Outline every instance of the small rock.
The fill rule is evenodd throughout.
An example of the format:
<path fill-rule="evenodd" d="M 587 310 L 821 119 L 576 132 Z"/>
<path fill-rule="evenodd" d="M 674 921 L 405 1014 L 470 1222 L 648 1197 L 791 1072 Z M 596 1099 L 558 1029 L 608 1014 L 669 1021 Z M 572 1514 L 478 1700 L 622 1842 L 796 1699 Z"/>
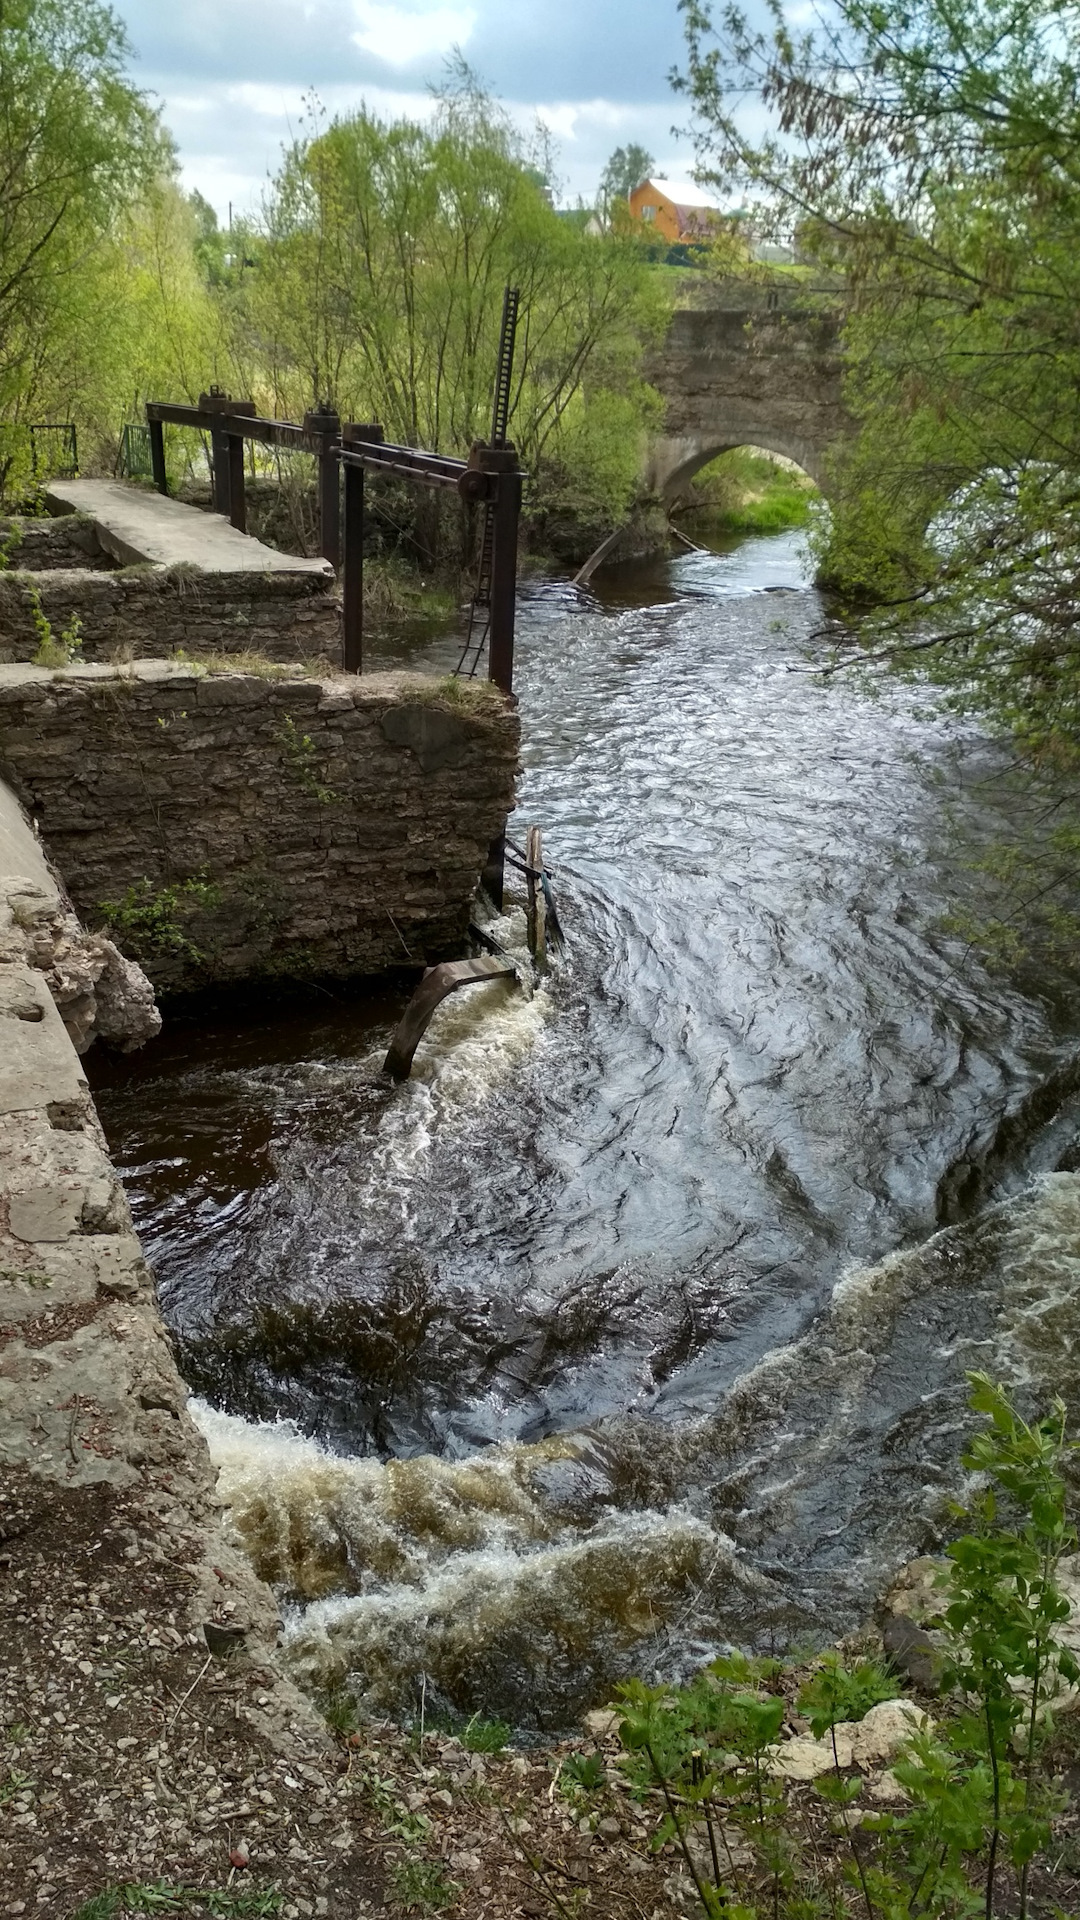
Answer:
<path fill-rule="evenodd" d="M 612 1840 L 620 1838 L 622 1830 L 620 1823 L 614 1816 L 604 1816 L 598 1823 L 596 1830 L 600 1836 Z"/>
<path fill-rule="evenodd" d="M 929 1724 L 929 1716 L 911 1700 L 900 1699 L 880 1703 L 869 1711 L 862 1721 L 845 1729 L 852 1736 L 853 1761 L 865 1770 L 877 1762 L 890 1760 L 912 1733 Z"/>
<path fill-rule="evenodd" d="M 230 1865 L 237 1870 L 247 1869 L 250 1863 L 250 1856 L 246 1845 L 240 1843 L 231 1849 L 229 1856 Z"/>
<path fill-rule="evenodd" d="M 584 1714 L 582 1724 L 589 1737 L 596 1740 L 606 1739 L 617 1734 L 622 1716 L 616 1711 L 596 1709 Z"/>
<path fill-rule="evenodd" d="M 868 1783 L 868 1796 L 875 1803 L 882 1806 L 896 1806 L 908 1803 L 910 1796 L 891 1770 L 887 1769 Z"/>
<path fill-rule="evenodd" d="M 940 1691 L 943 1664 L 942 1654 L 927 1630 L 905 1613 L 895 1613 L 886 1620 L 883 1629 L 883 1642 L 890 1666 L 906 1679 L 927 1692 Z"/>
<path fill-rule="evenodd" d="M 835 1758 L 831 1740 L 816 1740 L 808 1736 L 798 1736 L 767 1749 L 767 1770 L 772 1776 L 798 1781 L 811 1781 L 832 1769 L 838 1760 L 841 1769 L 852 1765 L 852 1746 L 850 1738 L 842 1738 L 838 1727 Z"/>

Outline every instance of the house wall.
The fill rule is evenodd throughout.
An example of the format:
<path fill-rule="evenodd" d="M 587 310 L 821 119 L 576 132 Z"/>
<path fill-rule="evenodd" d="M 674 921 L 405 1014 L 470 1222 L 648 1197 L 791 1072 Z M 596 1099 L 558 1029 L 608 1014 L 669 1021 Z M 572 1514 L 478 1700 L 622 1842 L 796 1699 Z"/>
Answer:
<path fill-rule="evenodd" d="M 632 218 L 643 219 L 643 209 L 647 204 L 657 207 L 656 218 L 648 224 L 670 242 L 676 242 L 681 236 L 681 225 L 678 211 L 673 203 L 646 182 L 634 189 L 629 198 L 629 204 Z"/>

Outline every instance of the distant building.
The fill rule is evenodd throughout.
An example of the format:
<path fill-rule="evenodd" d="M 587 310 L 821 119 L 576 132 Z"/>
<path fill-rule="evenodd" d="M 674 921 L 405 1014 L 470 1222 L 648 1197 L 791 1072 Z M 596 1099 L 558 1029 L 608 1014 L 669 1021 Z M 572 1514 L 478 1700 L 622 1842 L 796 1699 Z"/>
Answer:
<path fill-rule="evenodd" d="M 655 228 L 670 243 L 708 239 L 730 218 L 709 193 L 690 183 L 650 178 L 634 188 L 628 197 L 631 217 Z"/>

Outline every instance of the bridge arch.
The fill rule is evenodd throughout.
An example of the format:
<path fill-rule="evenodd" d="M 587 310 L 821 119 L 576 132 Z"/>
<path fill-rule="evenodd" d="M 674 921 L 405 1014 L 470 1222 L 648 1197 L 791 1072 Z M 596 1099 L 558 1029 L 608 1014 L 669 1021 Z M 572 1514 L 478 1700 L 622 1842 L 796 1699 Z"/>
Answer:
<path fill-rule="evenodd" d="M 656 437 L 651 444 L 646 479 L 648 490 L 669 505 L 681 495 L 697 473 L 723 454 L 741 449 L 774 455 L 791 461 L 800 468 L 823 494 L 828 492 L 822 449 L 806 445 L 803 440 L 766 426 L 736 437 L 709 432 L 693 435 Z"/>
<path fill-rule="evenodd" d="M 827 450 L 852 428 L 841 392 L 842 361 L 840 308 L 807 297 L 805 288 L 773 292 L 734 281 L 711 294 L 711 304 L 677 309 L 672 315 L 664 342 L 651 354 L 645 375 L 666 401 L 664 424 L 648 446 L 644 478 L 649 491 L 669 504 L 700 468 L 725 451 L 748 446 L 791 459 L 827 494 Z"/>

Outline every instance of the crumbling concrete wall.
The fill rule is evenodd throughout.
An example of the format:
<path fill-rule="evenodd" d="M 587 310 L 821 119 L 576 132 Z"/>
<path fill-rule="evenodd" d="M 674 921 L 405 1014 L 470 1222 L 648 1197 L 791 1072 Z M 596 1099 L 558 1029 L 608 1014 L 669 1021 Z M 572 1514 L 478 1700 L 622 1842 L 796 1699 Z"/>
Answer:
<path fill-rule="evenodd" d="M 78 619 L 81 660 L 97 662 L 168 656 L 179 649 L 189 654 L 255 653 L 276 661 L 339 659 L 341 643 L 341 600 L 334 586 L 317 575 L 202 572 L 189 566 L 166 568 L 138 566 L 102 571 L 100 561 L 75 564 L 63 546 L 40 542 L 27 553 L 15 548 L 9 569 L 0 572 L 0 663 L 30 662 L 38 652 L 42 635 L 35 621 L 35 601 L 58 639 Z M 65 528 L 65 519 L 51 524 Z"/>
<path fill-rule="evenodd" d="M 332 1888 L 319 1911 L 345 1916 L 357 1907 L 334 1893 L 334 1874 L 355 1883 L 361 1870 L 324 1729 L 274 1664 L 278 1607 L 221 1526 L 207 1448 L 190 1415 L 124 1196 L 110 1162 L 83 1071 L 43 973 L 19 946 L 20 922 L 0 905 L 0 1612 L 0 1729 L 19 1723 L 25 1793 L 5 1810 L 0 1857 L 7 1911 L 65 1915 L 109 1884 L 197 1877 L 224 1885 L 231 1867 L 220 1770 L 235 1806 L 240 1780 L 258 1774 L 257 1800 L 242 1809 L 259 1870 L 289 1881 L 293 1832 L 300 1834 L 302 1905 L 286 1903 L 285 1914 L 313 1913 L 317 1886 Z M 0 789 L 0 904 L 48 894 L 52 881 L 30 828 Z M 300 1772 L 308 1793 L 294 1794 Z"/>
<path fill-rule="evenodd" d="M 122 955 L 114 943 L 103 934 L 88 934 L 80 925 L 14 796 L 0 783 L 0 968 L 14 968 L 14 974 L 0 974 L 0 1003 L 4 1016 L 19 1023 L 1 1027 L 9 1069 L 24 1055 L 31 1059 L 39 1049 L 40 1037 L 24 1031 L 41 1020 L 42 999 L 36 985 L 31 993 L 20 983 L 27 968 L 42 977 L 72 1045 L 81 1054 L 99 1037 L 126 1052 L 158 1034 L 162 1025 L 150 983 L 140 968 Z"/>
<path fill-rule="evenodd" d="M 210 674 L 186 664 L 146 661 L 116 670 L 89 666 L 58 673 L 22 666 L 0 667 L 0 771 L 26 805 L 86 927 L 105 930 L 128 956 L 138 959 L 160 992 L 259 977 L 360 976 L 458 951 L 486 854 L 513 805 L 519 734 L 513 707 L 485 683 L 464 686 L 406 674 L 315 678 L 247 672 Z"/>

